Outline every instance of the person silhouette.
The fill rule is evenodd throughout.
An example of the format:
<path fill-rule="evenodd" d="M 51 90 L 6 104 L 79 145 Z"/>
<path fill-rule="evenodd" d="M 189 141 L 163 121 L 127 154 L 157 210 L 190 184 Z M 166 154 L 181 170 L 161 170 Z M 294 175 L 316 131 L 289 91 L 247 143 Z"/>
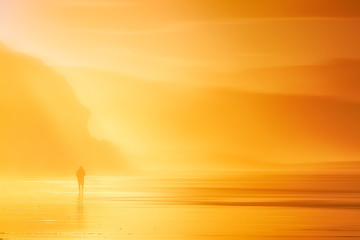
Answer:
<path fill-rule="evenodd" d="M 81 167 L 77 170 L 76 174 L 78 181 L 79 189 L 79 193 L 81 192 L 83 194 L 84 186 L 84 177 L 86 174 L 85 175 L 85 170 L 80 166 Z M 81 191 L 80 190 L 81 187 Z"/>

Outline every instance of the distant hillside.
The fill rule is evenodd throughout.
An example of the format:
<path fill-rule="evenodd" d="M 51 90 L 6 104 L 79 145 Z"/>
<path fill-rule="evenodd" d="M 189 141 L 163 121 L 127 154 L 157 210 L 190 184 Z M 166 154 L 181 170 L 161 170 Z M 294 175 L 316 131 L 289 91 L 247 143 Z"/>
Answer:
<path fill-rule="evenodd" d="M 350 173 L 355 172 L 359 173 L 360 169 L 360 162 L 359 160 L 357 161 L 348 161 L 340 162 L 342 161 L 332 162 L 324 162 L 320 163 L 296 165 L 292 166 L 292 168 L 294 168 L 298 170 L 302 170 L 323 171 L 330 171 L 336 172 L 341 171 Z"/>
<path fill-rule="evenodd" d="M 97 140 L 91 137 L 87 127 L 90 113 L 79 101 L 73 90 L 63 77 L 53 71 L 37 59 L 12 51 L 4 46 L 0 46 L 0 155 L 1 163 L 0 172 L 12 175 L 17 173 L 21 175 L 26 174 L 39 176 L 46 175 L 56 175 L 73 174 L 81 163 L 90 173 L 115 172 L 125 168 L 121 154 L 108 142 Z"/>
<path fill-rule="evenodd" d="M 77 68 L 57 69 L 63 73 L 72 84 L 82 100 L 98 118 L 98 123 L 103 126 L 105 136 L 115 142 L 122 143 L 128 148 L 146 149 L 146 154 L 134 162 L 143 167 L 179 167 L 187 165 L 191 169 L 206 168 L 210 166 L 214 168 L 273 168 L 275 163 L 305 163 L 343 161 L 358 161 L 360 157 L 359 145 L 360 139 L 360 105 L 357 101 L 328 95 L 297 93 L 245 91 L 237 87 L 226 87 L 218 85 L 202 85 L 185 82 L 165 82 L 147 81 L 109 72 Z M 84 89 L 85 81 L 88 88 Z"/>
<path fill-rule="evenodd" d="M 241 70 L 237 72 L 221 73 L 212 72 L 200 73 L 202 72 L 189 73 L 189 77 L 193 78 L 201 84 L 230 87 L 245 91 L 249 91 L 278 94 L 318 96 L 325 96 L 334 98 L 360 102 L 360 60 L 352 59 L 338 59 L 315 65 L 293 66 L 258 68 Z"/>

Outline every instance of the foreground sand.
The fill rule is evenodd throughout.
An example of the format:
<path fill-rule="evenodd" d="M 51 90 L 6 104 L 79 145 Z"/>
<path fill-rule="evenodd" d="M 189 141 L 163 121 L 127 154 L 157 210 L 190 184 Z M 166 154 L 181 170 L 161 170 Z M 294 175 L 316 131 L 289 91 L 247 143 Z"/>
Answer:
<path fill-rule="evenodd" d="M 358 223 L 360 216 L 360 195 L 358 177 L 350 175 L 306 175 L 296 178 L 283 175 L 269 177 L 260 176 L 249 178 L 221 178 L 217 179 L 193 178 L 104 177 L 88 177 L 84 197 L 78 194 L 76 181 L 72 179 L 61 181 L 3 181 L 0 185 L 1 194 L 0 205 L 0 239 L 132 239 L 250 239 L 343 239 L 347 238 L 360 239 L 360 227 Z"/>

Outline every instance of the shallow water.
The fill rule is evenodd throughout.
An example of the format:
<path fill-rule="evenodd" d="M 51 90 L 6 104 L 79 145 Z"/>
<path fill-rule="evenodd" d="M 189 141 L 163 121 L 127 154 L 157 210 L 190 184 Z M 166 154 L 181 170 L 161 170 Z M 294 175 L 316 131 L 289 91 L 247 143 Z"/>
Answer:
<path fill-rule="evenodd" d="M 222 178 L 160 178 L 138 177 L 87 177 L 84 196 L 79 195 L 75 179 L 60 181 L 2 181 L 0 188 L 2 195 L 0 201 L 0 239 L 191 239 L 328 239 L 360 239 L 360 182 L 357 175 L 299 175 L 295 177 L 288 175 L 278 175 L 276 176 L 262 176 Z"/>

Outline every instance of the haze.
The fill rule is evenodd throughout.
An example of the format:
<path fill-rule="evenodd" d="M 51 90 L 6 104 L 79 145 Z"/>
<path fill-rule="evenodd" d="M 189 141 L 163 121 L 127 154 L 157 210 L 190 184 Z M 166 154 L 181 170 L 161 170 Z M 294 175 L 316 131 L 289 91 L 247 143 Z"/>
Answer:
<path fill-rule="evenodd" d="M 263 1 L 167 1 L 130 0 L 126 1 L 3 0 L 0 4 L 0 40 L 5 45 L 0 48 L 1 77 L 1 160 L 7 162 L 2 170 L 8 174 L 61 175 L 73 174 L 73 169 L 82 164 L 96 174 L 128 174 L 136 172 L 153 172 L 157 174 L 178 174 L 182 175 L 247 170 L 319 169 L 358 170 L 360 130 L 359 84 L 360 70 L 360 26 L 358 1 L 287 1 L 283 0 Z"/>

